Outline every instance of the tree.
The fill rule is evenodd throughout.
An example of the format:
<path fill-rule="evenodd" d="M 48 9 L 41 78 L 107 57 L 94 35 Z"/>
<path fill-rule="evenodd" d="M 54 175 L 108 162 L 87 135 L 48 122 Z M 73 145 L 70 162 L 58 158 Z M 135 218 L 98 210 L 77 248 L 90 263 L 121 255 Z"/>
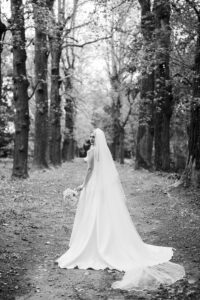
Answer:
<path fill-rule="evenodd" d="M 111 39 L 110 45 L 111 43 L 111 50 L 110 48 L 111 54 L 111 69 L 109 73 L 110 80 L 111 86 L 111 96 L 112 100 L 111 109 L 111 113 L 113 124 L 113 136 L 112 151 L 113 159 L 122 163 L 124 162 L 124 126 L 122 126 L 121 121 L 122 98 L 122 85 L 120 75 L 117 67 L 116 56 L 114 41 L 113 36 Z"/>
<path fill-rule="evenodd" d="M 73 48 L 71 49 L 72 55 L 71 59 L 68 53 L 70 49 L 67 49 L 65 58 L 67 58 L 68 65 L 66 68 L 63 62 L 63 69 L 65 76 L 65 80 L 64 78 L 63 83 L 65 103 L 64 107 L 65 111 L 65 124 L 63 141 L 62 154 L 62 159 L 65 161 L 69 161 L 73 159 L 74 159 L 75 146 L 74 145 L 74 127 L 75 105 L 75 99 L 73 96 L 73 79 L 74 65 L 75 57 L 73 52 Z"/>
<path fill-rule="evenodd" d="M 154 74 L 153 67 L 150 62 L 152 59 L 152 52 L 154 49 L 153 39 L 153 35 L 155 28 L 154 16 L 151 10 L 151 0 L 139 0 L 141 8 L 141 29 L 143 37 L 143 62 L 142 75 L 140 87 L 140 95 L 141 99 L 139 107 L 139 120 L 137 136 L 136 156 L 135 167 L 137 169 L 141 167 L 148 169 L 152 168 L 152 153 L 154 132 L 153 117 L 153 111 L 154 89 Z"/>
<path fill-rule="evenodd" d="M 197 37 L 196 42 L 196 47 L 194 61 L 194 68 L 192 96 L 190 115 L 189 136 L 188 150 L 189 150 L 187 162 L 185 170 L 182 178 L 185 185 L 191 184 L 198 187 L 200 186 L 200 6 L 197 1 L 185 0 L 188 5 L 194 10 L 196 19 L 196 33 Z"/>
<path fill-rule="evenodd" d="M 44 168 L 48 167 L 48 102 L 48 89 L 47 78 L 48 58 L 49 50 L 48 52 L 47 30 L 47 26 L 49 18 L 49 12 L 52 8 L 54 0 L 34 0 L 33 5 L 35 25 L 35 83 L 36 87 L 35 94 L 36 109 L 35 116 L 35 129 L 34 152 L 34 162 L 35 167 L 40 168 Z"/>
<path fill-rule="evenodd" d="M 144 54 L 143 57 L 143 68 L 141 82 L 141 98 L 139 116 L 139 122 L 137 140 L 136 163 L 136 168 L 143 167 L 149 169 L 152 165 L 152 154 L 153 140 L 154 138 L 155 154 L 154 161 L 156 169 L 169 170 L 170 166 L 170 149 L 169 145 L 170 139 L 170 121 L 172 113 L 173 98 L 172 95 L 172 87 L 170 79 L 169 65 L 170 59 L 170 35 L 171 31 L 170 26 L 170 5 L 169 1 L 159 0 L 155 0 L 152 5 L 151 0 L 139 0 L 141 8 L 141 28 L 144 40 L 143 49 Z"/>
<path fill-rule="evenodd" d="M 6 126 L 7 124 L 5 114 L 6 114 L 7 106 L 7 105 L 3 99 L 2 90 L 2 67 L 1 69 L 2 59 L 3 43 L 5 36 L 7 28 L 5 24 L 0 20 L 0 117 L 0 147 L 4 147 L 8 143 L 10 139 L 8 137 L 6 133 Z M 1 6 L 0 8 L 0 17 L 1 15 Z"/>
<path fill-rule="evenodd" d="M 61 128 L 60 123 L 61 109 L 60 104 L 61 98 L 59 92 L 60 85 L 62 84 L 63 94 L 63 98 L 65 98 L 65 126 L 62 153 L 62 158 L 65 160 L 70 160 L 74 158 L 74 140 L 73 136 L 74 120 L 74 103 L 72 95 L 73 86 L 72 85 L 72 75 L 74 67 L 74 62 L 75 58 L 74 53 L 74 45 L 68 46 L 68 35 L 70 34 L 74 37 L 75 17 L 78 0 L 73 0 L 73 8 L 71 14 L 65 15 L 65 0 L 58 0 L 58 20 L 56 21 L 54 16 L 53 22 L 52 31 L 49 35 L 51 54 L 51 90 L 50 121 L 50 161 L 55 165 L 61 163 Z M 60 78 L 60 62 L 62 56 L 64 78 Z M 69 55 L 70 48 L 72 55 L 72 60 Z"/>
<path fill-rule="evenodd" d="M 1 66 L 1 55 L 3 48 L 3 43 L 5 35 L 7 29 L 5 24 L 1 21 L 1 18 L 0 20 L 0 102 L 1 104 L 2 92 L 2 81 Z M 0 9 L 0 18 L 1 16 L 1 7 Z"/>
<path fill-rule="evenodd" d="M 26 72 L 26 54 L 25 45 L 26 41 L 25 36 L 24 20 L 23 1 L 21 0 L 11 0 L 12 21 L 13 49 L 13 81 L 14 85 L 13 94 L 15 106 L 15 128 L 14 147 L 13 168 L 12 177 L 25 178 L 28 176 L 27 164 L 28 150 L 29 117 L 28 98 L 28 93 L 27 91 L 29 83 L 28 82 Z"/>
<path fill-rule="evenodd" d="M 60 73 L 60 62 L 62 50 L 62 33 L 64 25 L 64 4 L 65 0 L 62 1 L 62 6 L 60 0 L 58 2 L 58 11 L 57 16 L 58 20 L 56 23 L 55 17 L 52 16 L 51 20 L 52 22 L 50 30 L 48 34 L 49 38 L 51 57 L 51 80 L 50 103 L 50 110 L 49 127 L 50 131 L 49 138 L 49 154 L 50 162 L 54 165 L 61 165 L 61 127 L 60 122 L 61 110 L 60 105 L 61 99 L 59 91 L 61 82 Z"/>
<path fill-rule="evenodd" d="M 75 105 L 76 100 L 73 92 L 74 86 L 73 86 L 75 63 L 75 45 L 66 45 L 63 54 L 63 71 L 64 73 L 63 86 L 65 102 L 64 111 L 65 109 L 65 125 L 63 139 L 62 154 L 62 158 L 65 162 L 74 159 L 75 151 L 74 129 L 75 117 Z M 71 16 L 68 16 L 68 18 L 71 22 L 68 31 L 68 35 L 71 34 L 71 38 L 75 41 L 75 35 L 76 19 L 78 0 L 73 0 L 73 10 Z"/>
<path fill-rule="evenodd" d="M 162 0 L 155 0 L 154 2 L 153 9 L 155 21 L 155 73 L 154 77 L 155 84 L 154 105 L 155 109 L 154 118 L 154 125 L 155 147 L 155 167 L 158 171 L 160 169 L 166 171 L 170 170 L 170 120 L 172 115 L 173 107 L 172 84 L 171 85 L 169 65 L 170 59 L 170 36 L 171 32 L 170 23 L 170 1 Z"/>

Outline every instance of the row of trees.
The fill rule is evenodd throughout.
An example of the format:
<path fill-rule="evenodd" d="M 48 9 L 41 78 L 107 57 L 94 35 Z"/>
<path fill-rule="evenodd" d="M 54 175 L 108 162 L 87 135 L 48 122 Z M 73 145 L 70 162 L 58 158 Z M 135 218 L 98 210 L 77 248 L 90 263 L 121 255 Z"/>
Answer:
<path fill-rule="evenodd" d="M 171 151 L 170 142 L 172 135 L 173 124 L 180 118 L 177 112 L 183 105 L 185 112 L 185 120 L 189 117 L 189 123 L 184 125 L 188 133 L 188 156 L 185 169 L 182 178 L 186 184 L 191 183 L 199 184 L 199 160 L 200 156 L 199 147 L 199 86 L 199 21 L 200 5 L 197 1 L 145 0 L 132 1 L 130 6 L 122 2 L 118 4 L 121 8 L 114 9 L 112 4 L 108 14 L 111 16 L 111 38 L 109 42 L 111 50 L 110 62 L 112 66 L 109 75 L 112 91 L 112 107 L 111 112 L 113 131 L 113 154 L 114 158 L 123 162 L 124 138 L 125 127 L 133 109 L 133 115 L 136 111 L 136 104 L 135 99 L 138 89 L 138 80 L 130 80 L 131 72 L 140 74 L 139 79 L 140 100 L 138 110 L 138 122 L 136 152 L 136 168 L 142 168 L 169 171 L 171 167 Z M 123 115 L 124 101 L 124 94 L 129 101 L 129 109 L 127 115 Z M 136 12 L 138 3 L 141 14 L 139 28 L 134 26 L 137 22 L 137 16 Z M 106 1 L 106 9 L 110 3 Z M 132 14 L 133 22 L 129 19 Z"/>
<path fill-rule="evenodd" d="M 107 95 L 108 103 L 103 105 L 103 112 L 98 116 L 94 114 L 93 124 L 102 126 L 109 133 L 111 148 L 114 159 L 124 163 L 125 135 L 137 119 L 136 160 L 136 168 L 141 168 L 169 171 L 171 166 L 171 157 L 172 147 L 170 143 L 173 136 L 172 129 L 177 129 L 179 122 L 187 128 L 188 136 L 188 159 L 183 177 L 184 182 L 198 184 L 200 180 L 200 106 L 200 46 L 200 6 L 197 0 L 158 0 L 106 1 L 86 1 L 87 8 L 92 11 L 87 20 L 82 21 L 83 14 L 77 9 L 86 3 L 79 0 L 68 1 L 62 0 L 34 0 L 25 2 L 11 0 L 12 17 L 8 26 L 12 33 L 13 65 L 13 95 L 15 106 L 15 136 L 13 176 L 18 177 L 27 177 L 28 138 L 29 134 L 29 100 L 35 98 L 34 137 L 34 165 L 38 168 L 48 167 L 49 162 L 54 165 L 61 164 L 62 159 L 72 159 L 74 151 L 74 138 L 75 112 L 81 97 L 80 84 L 75 83 L 74 74 L 78 73 L 76 62 L 79 51 L 84 46 L 100 41 L 98 52 L 103 53 L 109 82 L 109 90 Z M 26 64 L 27 54 L 27 43 L 33 43 L 34 53 L 34 85 L 30 87 L 30 77 L 28 81 Z M 63 136 L 63 148 L 61 152 L 61 125 L 62 103 L 64 99 L 65 117 Z M 24 27 L 34 26 L 34 38 L 27 40 L 27 32 Z M 79 31 L 86 26 L 91 35 L 88 40 L 87 30 Z M 185 125 L 188 116 L 190 121 Z M 180 121 L 183 114 L 184 122 Z M 77 86 L 79 90 L 77 98 Z"/>
<path fill-rule="evenodd" d="M 186 79 L 190 91 L 187 95 L 190 108 L 190 121 L 188 125 L 189 141 L 189 152 L 185 171 L 183 177 L 184 181 L 199 184 L 200 176 L 199 162 L 200 156 L 200 140 L 199 132 L 200 120 L 199 109 L 200 75 L 199 63 L 200 55 L 199 40 L 200 28 L 199 24 L 200 18 L 200 6 L 198 1 L 171 1 L 157 0 L 153 1 L 145 0 L 140 0 L 141 12 L 141 25 L 144 42 L 144 58 L 149 61 L 149 52 L 152 59 L 143 70 L 141 84 L 141 95 L 139 124 L 137 140 L 137 144 L 136 163 L 137 167 L 151 168 L 152 162 L 152 156 L 153 138 L 154 140 L 154 163 L 157 170 L 170 170 L 170 129 L 172 113 L 174 108 L 177 104 L 173 90 L 175 87 L 172 76 L 180 76 L 181 80 Z M 184 74 L 183 69 L 177 74 L 172 74 L 178 69 L 174 67 L 174 52 L 183 62 L 179 67 L 183 65 L 184 61 L 182 53 L 187 50 L 190 45 L 190 55 L 194 54 L 194 60 L 189 68 L 191 77 Z M 193 35 L 193 40 L 188 31 L 191 25 L 187 24 L 188 20 L 194 20 Z M 184 44 L 185 48 L 178 49 L 182 38 L 186 40 Z M 174 42 L 171 35 L 173 29 L 173 36 L 176 32 L 176 39 Z M 187 13 L 186 22 L 183 20 Z M 148 118 L 144 123 L 144 116 Z M 181 97 L 178 94 L 179 102 Z M 183 32 L 180 31 L 184 28 Z"/>
<path fill-rule="evenodd" d="M 73 145 L 69 145 L 73 140 L 73 133 L 70 128 L 73 126 L 73 119 L 74 115 L 73 108 L 73 100 L 69 92 L 71 88 L 71 78 L 67 72 L 73 68 L 73 62 L 67 66 L 64 70 L 66 76 L 63 82 L 60 75 L 60 70 L 61 56 L 64 45 L 67 41 L 67 35 L 72 34 L 74 23 L 74 18 L 78 1 L 74 1 L 72 8 L 67 16 L 65 12 L 65 0 L 53 1 L 44 1 L 39 0 L 23 3 L 23 1 L 11 1 L 11 11 L 12 15 L 8 30 L 12 31 L 13 55 L 13 97 L 15 105 L 15 127 L 14 150 L 13 177 L 28 177 L 27 167 L 28 151 L 29 129 L 30 120 L 29 115 L 29 100 L 34 96 L 35 101 L 34 134 L 34 152 L 33 163 L 36 168 L 47 168 L 49 162 L 55 165 L 61 164 L 61 127 L 60 123 L 61 109 L 60 103 L 61 99 L 59 89 L 62 82 L 65 89 L 67 89 L 66 103 L 65 107 L 66 111 L 66 129 L 65 145 L 73 147 Z M 30 15 L 34 20 L 34 41 L 29 41 L 34 43 L 34 84 L 30 96 L 29 85 L 29 81 L 27 77 L 26 63 L 27 57 L 27 40 L 25 34 L 25 20 L 28 26 L 31 26 L 31 20 Z M 48 71 L 50 64 L 50 84 L 49 86 Z M 68 153 L 69 147 L 64 152 L 64 158 Z M 24 16 L 29 16 L 26 20 Z"/>
<path fill-rule="evenodd" d="M 173 97 L 172 92 L 172 86 L 169 68 L 171 47 L 170 46 L 170 38 L 171 34 L 170 19 L 171 12 L 170 1 L 165 1 L 157 0 L 152 3 L 149 1 L 144 1 L 140 1 L 141 9 L 141 25 L 144 42 L 144 59 L 149 62 L 144 68 L 142 73 L 141 88 L 141 96 L 139 124 L 137 139 L 137 150 L 136 157 L 137 167 L 151 168 L 152 164 L 152 158 L 153 138 L 154 140 L 155 150 L 154 161 L 156 169 L 169 170 L 170 166 L 170 148 L 169 144 L 170 138 L 170 121 L 172 114 Z M 146 122 L 143 121 L 146 116 Z"/>

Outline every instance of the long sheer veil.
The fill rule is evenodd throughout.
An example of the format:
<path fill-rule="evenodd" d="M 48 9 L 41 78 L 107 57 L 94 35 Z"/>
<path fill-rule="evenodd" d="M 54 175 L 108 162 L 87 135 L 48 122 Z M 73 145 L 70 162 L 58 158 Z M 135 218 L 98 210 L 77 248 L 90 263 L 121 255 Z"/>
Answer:
<path fill-rule="evenodd" d="M 111 185 L 115 180 L 119 181 L 119 176 L 110 151 L 106 141 L 105 135 L 103 131 L 98 128 L 94 131 L 95 135 L 95 139 L 94 156 L 94 168 L 98 177 L 99 181 L 97 181 L 98 183 L 102 182 L 104 185 L 104 187 L 108 185 Z"/>
<path fill-rule="evenodd" d="M 94 159 L 94 169 L 96 176 L 96 181 L 97 185 L 96 187 L 99 191 L 101 195 L 105 200 L 111 204 L 110 207 L 112 207 L 113 200 L 118 201 L 118 199 L 126 202 L 126 199 L 116 166 L 113 160 L 112 155 L 108 146 L 104 132 L 98 128 L 94 130 L 95 136 Z"/>

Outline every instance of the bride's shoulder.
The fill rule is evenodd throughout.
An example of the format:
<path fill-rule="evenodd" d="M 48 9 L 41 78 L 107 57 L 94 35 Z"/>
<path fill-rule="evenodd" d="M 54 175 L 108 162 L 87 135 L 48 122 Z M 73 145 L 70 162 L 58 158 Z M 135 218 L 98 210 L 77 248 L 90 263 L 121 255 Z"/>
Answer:
<path fill-rule="evenodd" d="M 88 159 L 90 159 L 91 160 L 94 156 L 94 147 L 92 147 L 88 150 L 87 155 Z"/>
<path fill-rule="evenodd" d="M 92 155 L 93 157 L 94 147 L 91 147 L 87 152 L 87 154 L 85 158 L 84 159 L 85 162 L 87 162 L 89 158 L 91 158 Z"/>

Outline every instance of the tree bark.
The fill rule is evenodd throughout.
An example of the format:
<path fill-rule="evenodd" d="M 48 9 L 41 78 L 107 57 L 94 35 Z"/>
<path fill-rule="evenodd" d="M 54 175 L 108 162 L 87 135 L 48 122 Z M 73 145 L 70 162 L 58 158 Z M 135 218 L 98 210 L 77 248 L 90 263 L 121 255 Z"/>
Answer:
<path fill-rule="evenodd" d="M 160 170 L 168 171 L 170 168 L 170 122 L 172 114 L 173 108 L 173 100 L 171 83 L 170 76 L 169 66 L 170 54 L 170 37 L 171 33 L 170 24 L 170 15 L 171 13 L 169 0 L 155 0 L 154 3 L 153 10 L 155 18 L 155 45 L 156 65 L 154 75 L 155 73 L 155 94 L 154 98 L 155 112 L 154 118 L 155 142 L 155 169 Z"/>
<path fill-rule="evenodd" d="M 12 31 L 13 39 L 13 76 L 14 88 L 13 95 L 14 93 L 15 113 L 15 126 L 14 149 L 14 155 L 12 177 L 25 178 L 28 176 L 27 164 L 28 158 L 28 144 L 29 122 L 28 92 L 27 91 L 29 83 L 28 82 L 26 72 L 26 62 L 25 39 L 24 17 L 23 4 L 23 0 L 11 0 L 11 6 L 13 25 Z"/>
<path fill-rule="evenodd" d="M 119 161 L 119 154 L 120 136 L 120 114 L 121 104 L 120 97 L 117 90 L 116 89 L 115 85 L 114 87 L 113 79 L 111 79 L 111 83 L 114 93 L 113 91 L 112 99 L 113 103 L 112 104 L 112 111 L 113 133 L 112 152 L 113 158 L 115 161 Z"/>
<path fill-rule="evenodd" d="M 2 79 L 1 64 L 1 56 L 3 48 L 3 42 L 5 35 L 7 29 L 4 23 L 1 22 L 1 19 L 0 21 L 0 102 L 1 104 L 2 94 Z M 1 15 L 1 6 L 0 8 L 0 17 Z"/>
<path fill-rule="evenodd" d="M 50 118 L 49 122 L 50 126 L 50 146 L 49 150 L 50 158 L 50 162 L 54 165 L 61 165 L 61 123 L 60 125 L 61 110 L 60 106 L 61 98 L 59 92 L 60 85 L 61 81 L 60 80 L 60 76 L 59 72 L 60 70 L 61 46 L 61 33 L 56 23 L 55 25 L 54 23 L 55 29 L 50 37 L 51 60 L 51 93 L 50 97 L 51 101 L 50 106 Z"/>
<path fill-rule="evenodd" d="M 66 76 L 65 85 L 65 91 L 67 95 L 65 105 L 65 127 L 63 144 L 62 151 L 62 157 L 63 161 L 70 161 L 74 159 L 75 151 L 75 147 L 74 142 L 75 144 L 74 137 L 74 100 L 72 96 L 72 79 L 70 76 L 70 72 L 66 70 L 65 71 L 65 78 Z"/>
<path fill-rule="evenodd" d="M 65 112 L 65 130 L 63 143 L 62 152 L 62 157 L 63 161 L 70 161 L 74 159 L 75 150 L 74 139 L 74 105 L 72 100 L 68 98 L 66 99 Z"/>
<path fill-rule="evenodd" d="M 144 40 L 144 46 L 143 48 L 145 59 L 148 65 L 144 66 L 142 76 L 140 88 L 140 93 L 141 101 L 139 107 L 139 120 L 137 136 L 136 154 L 135 169 L 143 168 L 150 169 L 152 166 L 152 153 L 154 132 L 153 127 L 153 102 L 154 84 L 154 80 L 153 69 L 151 65 L 149 67 L 149 61 L 152 59 L 149 56 L 150 48 L 153 52 L 152 47 L 153 44 L 152 37 L 154 29 L 154 18 L 153 14 L 151 10 L 151 0 L 139 0 L 141 8 L 141 28 Z"/>
<path fill-rule="evenodd" d="M 66 96 L 65 105 L 65 126 L 63 143 L 62 148 L 62 157 L 63 161 L 70 161 L 74 159 L 76 146 L 74 138 L 74 129 L 75 107 L 75 99 L 73 95 L 73 78 L 75 58 L 74 47 L 70 46 L 65 49 L 65 59 L 67 62 L 67 67 L 64 66 L 65 79 L 64 82 L 64 88 Z M 76 17 L 78 1 L 74 0 L 73 3 L 73 12 L 71 16 L 71 23 L 70 30 L 67 32 L 74 38 L 76 23 Z M 66 2 L 63 2 L 63 8 L 65 3 Z"/>
<path fill-rule="evenodd" d="M 2 44 L 0 44 L 0 105 L 2 102 L 2 74 L 1 67 L 2 61 L 1 57 L 2 51 Z"/>
<path fill-rule="evenodd" d="M 121 126 L 119 136 L 119 141 L 120 139 L 119 144 L 119 158 L 120 164 L 124 164 L 124 146 L 125 132 L 124 127 Z"/>
<path fill-rule="evenodd" d="M 122 105 L 121 100 L 122 102 L 121 91 L 121 87 L 120 76 L 118 71 L 117 64 L 115 56 L 114 37 L 112 37 L 111 42 L 110 48 L 111 54 L 111 63 L 110 80 L 112 91 L 112 104 L 111 115 L 112 119 L 113 135 L 113 139 L 111 148 L 112 152 L 113 159 L 116 161 L 124 163 L 124 157 L 122 157 L 124 153 L 124 149 L 121 148 L 124 147 L 124 140 L 123 142 L 124 135 L 120 133 L 125 130 L 122 128 L 121 119 L 121 111 Z"/>
<path fill-rule="evenodd" d="M 136 155 L 135 168 L 138 169 L 140 168 L 151 169 L 152 165 L 152 153 L 154 133 L 153 120 L 153 96 L 154 82 L 154 78 L 153 74 L 143 74 L 143 77 L 141 81 L 141 86 L 140 90 L 141 100 L 139 108 L 139 120 L 137 136 Z"/>
<path fill-rule="evenodd" d="M 43 0 L 34 0 L 34 9 L 35 31 L 35 83 L 37 86 L 35 93 L 36 110 L 35 115 L 35 128 L 34 151 L 34 158 L 33 162 L 35 167 L 40 168 L 48 168 L 48 92 L 47 79 L 48 57 L 47 31 L 47 21 L 49 16 L 48 14 L 53 4 L 53 1 Z"/>
<path fill-rule="evenodd" d="M 184 185 L 192 185 L 196 187 L 200 187 L 200 13 L 199 11 L 198 23 L 197 42 L 196 46 L 195 59 L 194 68 L 193 91 L 193 97 L 191 105 L 190 120 L 189 135 L 189 139 L 188 148 L 189 152 L 186 167 L 182 177 Z"/>
<path fill-rule="evenodd" d="M 6 32 L 7 29 L 4 23 L 0 21 L 0 105 L 2 102 L 2 73 L 1 69 L 2 57 L 1 57 L 3 49 L 3 42 Z M 1 4 L 0 6 L 0 17 L 1 15 Z"/>

